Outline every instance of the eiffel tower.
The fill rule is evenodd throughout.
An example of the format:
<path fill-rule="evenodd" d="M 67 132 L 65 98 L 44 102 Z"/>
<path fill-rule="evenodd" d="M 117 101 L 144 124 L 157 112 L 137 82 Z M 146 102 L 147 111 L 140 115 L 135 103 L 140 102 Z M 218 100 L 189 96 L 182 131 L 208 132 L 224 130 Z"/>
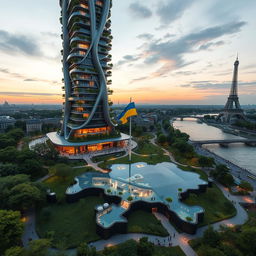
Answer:
<path fill-rule="evenodd" d="M 237 120 L 239 119 L 243 119 L 244 120 L 245 118 L 243 110 L 240 105 L 239 101 L 238 92 L 238 69 L 239 63 L 238 56 L 234 64 L 234 68 L 233 79 L 231 88 L 229 96 L 226 104 L 224 108 L 220 113 L 217 119 L 218 120 L 225 123 L 233 123 Z"/>

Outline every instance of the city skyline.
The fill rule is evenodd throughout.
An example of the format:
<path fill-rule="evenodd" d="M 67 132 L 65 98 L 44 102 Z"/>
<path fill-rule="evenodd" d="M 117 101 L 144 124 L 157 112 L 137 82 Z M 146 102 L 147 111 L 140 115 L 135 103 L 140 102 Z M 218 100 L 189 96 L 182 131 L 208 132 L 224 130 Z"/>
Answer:
<path fill-rule="evenodd" d="M 198 4 L 196 1 L 164 1 L 157 1 L 150 0 L 146 3 L 138 1 L 120 1 L 114 0 L 112 14 L 112 31 L 114 36 L 112 53 L 114 66 L 113 73 L 113 83 L 111 87 L 114 91 L 112 98 L 113 102 L 128 103 L 130 95 L 137 103 L 160 104 L 220 104 L 224 105 L 231 86 L 233 63 L 238 51 L 240 62 L 238 85 L 241 104 L 251 104 L 255 102 L 256 90 L 256 68 L 253 57 L 254 47 L 256 40 L 253 30 L 256 24 L 253 14 L 256 6 L 255 2 L 248 0 L 246 5 L 240 1 L 221 1 L 213 0 Z M 62 68 L 60 51 L 62 47 L 60 35 L 61 31 L 59 22 L 60 10 L 58 1 L 46 0 L 42 3 L 35 3 L 31 0 L 27 0 L 26 4 L 17 2 L 15 10 L 9 3 L 2 3 L 0 22 L 0 57 L 2 61 L 0 65 L 0 102 L 20 103 L 59 104 L 63 101 L 62 96 Z M 8 17 L 11 10 L 14 14 L 15 20 Z"/>

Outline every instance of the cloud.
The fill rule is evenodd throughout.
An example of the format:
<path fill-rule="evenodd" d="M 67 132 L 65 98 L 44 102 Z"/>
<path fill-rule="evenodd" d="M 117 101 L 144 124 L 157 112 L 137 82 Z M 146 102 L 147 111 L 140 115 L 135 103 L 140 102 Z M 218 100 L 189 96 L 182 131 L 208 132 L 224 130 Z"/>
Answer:
<path fill-rule="evenodd" d="M 44 36 L 56 38 L 59 38 L 60 36 L 60 34 L 53 32 L 49 31 L 47 32 L 41 32 L 41 35 Z"/>
<path fill-rule="evenodd" d="M 141 34 L 136 37 L 139 39 L 145 40 L 149 40 L 153 39 L 154 36 L 153 35 L 148 33 L 143 33 L 145 34 Z"/>
<path fill-rule="evenodd" d="M 231 87 L 232 82 L 230 81 L 219 82 L 215 81 L 193 81 L 187 84 L 180 85 L 180 87 L 189 88 L 187 87 L 193 88 L 197 90 L 220 90 L 232 88 Z M 238 87 L 240 87 L 240 86 L 247 89 L 254 89 L 256 85 L 256 81 L 247 82 L 242 81 L 238 82 Z"/>
<path fill-rule="evenodd" d="M 242 21 L 237 21 L 225 24 L 218 26 L 210 27 L 194 33 L 190 33 L 175 40 L 170 40 L 164 41 L 157 39 L 152 40 L 145 45 L 145 43 L 142 52 L 139 56 L 144 58 L 144 63 L 150 65 L 159 64 L 162 66 L 150 75 L 147 79 L 165 76 L 172 71 L 192 64 L 197 62 L 196 60 L 188 62 L 184 58 L 186 54 L 187 54 L 204 50 L 210 50 L 211 47 L 218 47 L 226 43 L 222 40 L 215 41 L 224 36 L 234 34 L 240 31 L 241 29 L 246 23 Z"/>
<path fill-rule="evenodd" d="M 34 78 L 28 77 L 22 74 L 17 73 L 9 71 L 9 69 L 3 68 L 0 67 L 0 73 L 6 74 L 7 75 L 11 77 L 16 79 L 23 80 L 25 82 L 40 82 L 49 83 L 55 85 L 60 85 L 60 83 L 58 81 L 54 80 L 50 80 L 38 78 Z"/>
<path fill-rule="evenodd" d="M 7 92 L 3 91 L 5 92 L 0 92 L 1 95 L 16 96 L 27 96 L 25 97 L 34 96 L 59 96 L 62 94 L 52 93 L 44 93 L 28 92 Z"/>
<path fill-rule="evenodd" d="M 200 50 L 206 50 L 213 47 L 216 47 L 224 45 L 226 43 L 223 41 L 220 41 L 216 42 L 212 42 L 204 44 L 201 45 L 199 49 Z"/>
<path fill-rule="evenodd" d="M 116 68 L 120 67 L 122 65 L 130 63 L 138 60 L 140 57 L 139 55 L 126 55 L 122 57 L 122 59 L 117 62 L 114 66 Z"/>
<path fill-rule="evenodd" d="M 144 77 L 140 77 L 132 80 L 130 83 L 131 84 L 135 82 L 141 81 L 144 80 L 145 80 L 149 77 L 145 76 L 142 76 Z"/>
<path fill-rule="evenodd" d="M 129 5 L 129 9 L 135 17 L 142 18 L 150 18 L 152 15 L 152 13 L 150 9 L 143 5 L 139 3 L 134 2 Z"/>
<path fill-rule="evenodd" d="M 23 54 L 31 56 L 41 56 L 42 54 L 36 40 L 29 36 L 20 34 L 13 34 L 8 32 L 4 30 L 0 30 L 0 50 L 13 54 Z"/>
<path fill-rule="evenodd" d="M 195 0 L 180 0 L 182 1 L 174 0 L 168 0 L 167 2 L 163 3 L 163 2 L 158 4 L 159 7 L 158 8 L 156 13 L 159 17 L 162 24 L 163 25 L 168 25 L 170 24 L 182 16 L 185 11 L 194 1 Z"/>

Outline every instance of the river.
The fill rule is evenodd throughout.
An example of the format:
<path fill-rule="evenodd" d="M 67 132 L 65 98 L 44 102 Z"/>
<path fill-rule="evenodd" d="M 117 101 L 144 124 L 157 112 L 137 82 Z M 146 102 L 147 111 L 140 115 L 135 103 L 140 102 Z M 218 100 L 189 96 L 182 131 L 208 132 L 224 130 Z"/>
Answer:
<path fill-rule="evenodd" d="M 219 146 L 218 144 L 206 145 L 202 146 L 218 155 L 232 162 L 237 165 L 250 171 L 256 175 L 256 147 L 250 147 L 245 145 L 241 143 L 234 144 L 230 144 L 227 148 Z M 226 133 L 219 129 L 215 127 L 208 125 L 204 123 L 198 123 L 196 119 L 192 118 L 187 118 L 182 121 L 177 120 L 173 122 L 173 126 L 178 129 L 190 135 L 191 140 L 203 140 L 228 139 L 241 138 L 241 137 Z"/>

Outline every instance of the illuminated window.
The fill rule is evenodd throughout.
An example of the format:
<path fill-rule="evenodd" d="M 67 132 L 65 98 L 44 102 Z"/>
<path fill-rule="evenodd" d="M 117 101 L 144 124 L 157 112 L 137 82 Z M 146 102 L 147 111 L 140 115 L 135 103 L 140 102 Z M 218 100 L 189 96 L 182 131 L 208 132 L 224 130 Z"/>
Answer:
<path fill-rule="evenodd" d="M 96 1 L 96 5 L 102 6 L 103 5 L 101 1 Z"/>
<path fill-rule="evenodd" d="M 89 84 L 90 86 L 94 86 L 95 82 L 94 81 L 90 81 Z"/>
<path fill-rule="evenodd" d="M 81 7 L 88 9 L 88 5 L 86 4 L 80 4 Z"/>
<path fill-rule="evenodd" d="M 79 42 L 78 47 L 84 49 L 88 49 L 89 48 L 89 44 L 80 43 Z"/>

